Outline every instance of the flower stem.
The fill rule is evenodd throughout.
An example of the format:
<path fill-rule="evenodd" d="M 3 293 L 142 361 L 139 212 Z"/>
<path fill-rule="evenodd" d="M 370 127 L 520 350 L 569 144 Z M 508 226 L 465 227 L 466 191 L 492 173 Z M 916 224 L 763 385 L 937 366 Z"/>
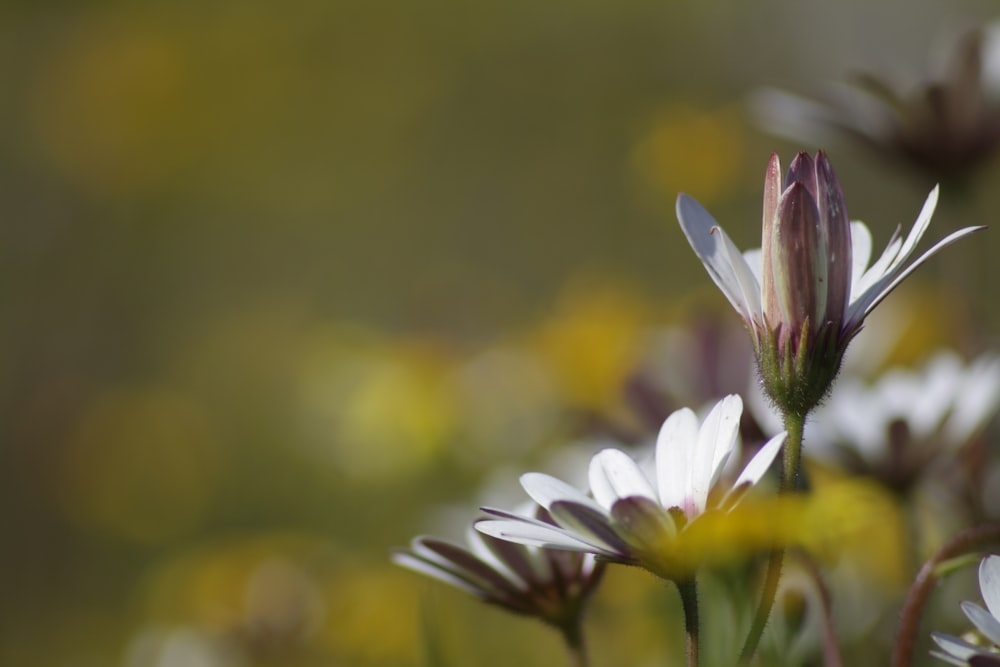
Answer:
<path fill-rule="evenodd" d="M 770 552 L 760 601 L 755 613 L 749 632 L 739 657 L 739 664 L 746 665 L 750 663 L 758 646 L 775 600 L 780 579 L 784 552 L 784 547 L 773 547 Z M 783 448 L 783 464 L 779 495 L 783 495 L 801 490 L 800 470 L 805 414 L 798 415 L 788 412 L 783 416 L 787 435 Z"/>
<path fill-rule="evenodd" d="M 697 667 L 699 663 L 699 615 L 696 579 L 694 577 L 676 583 L 681 599 L 685 619 L 686 641 L 686 667 Z"/>
<path fill-rule="evenodd" d="M 582 619 L 576 617 L 569 622 L 561 626 L 562 633 L 566 644 L 568 657 L 568 667 L 588 667 L 589 661 L 582 625 Z"/>
<path fill-rule="evenodd" d="M 809 554 L 799 553 L 800 560 L 811 578 L 819 593 L 821 606 L 823 634 L 823 667 L 842 667 L 842 662 L 833 615 L 831 594 L 829 587 L 823 577 L 817 564 Z"/>
<path fill-rule="evenodd" d="M 891 667 L 908 667 L 912 665 L 913 655 L 923 609 L 929 595 L 941 575 L 940 567 L 948 561 L 963 555 L 982 550 L 986 546 L 1000 542 L 1000 524 L 989 524 L 968 529 L 960 533 L 947 543 L 929 560 L 922 566 L 907 596 L 900 614 L 900 623 L 896 636 L 891 663 Z"/>

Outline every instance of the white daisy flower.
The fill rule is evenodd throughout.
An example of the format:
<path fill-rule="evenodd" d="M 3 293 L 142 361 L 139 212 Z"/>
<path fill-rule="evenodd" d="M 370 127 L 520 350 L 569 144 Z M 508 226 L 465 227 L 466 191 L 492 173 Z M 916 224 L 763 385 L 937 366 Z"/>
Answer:
<path fill-rule="evenodd" d="M 984 227 L 967 227 L 945 237 L 913 262 L 907 262 L 928 226 L 938 199 L 938 188 L 933 189 L 905 241 L 897 231 L 878 260 L 869 268 L 872 246 L 871 234 L 863 223 L 849 221 L 841 187 L 823 151 L 814 159 L 802 152 L 791 163 L 783 186 L 779 158 L 773 153 L 768 166 L 764 190 L 762 248 L 742 255 L 712 216 L 692 198 L 682 194 L 677 200 L 677 216 L 686 237 L 712 278 L 744 320 L 751 333 L 765 390 L 783 411 L 805 415 L 824 397 L 837 373 L 847 344 L 860 330 L 867 315 L 913 271 L 942 248 Z"/>
<path fill-rule="evenodd" d="M 487 508 L 483 510 L 498 519 L 477 522 L 476 529 L 491 536 L 530 546 L 589 553 L 609 561 L 639 565 L 665 578 L 673 579 L 690 574 L 678 566 L 679 551 L 684 548 L 684 537 L 703 515 L 720 514 L 732 509 L 746 491 L 760 480 L 781 448 L 785 435 L 779 434 L 764 445 L 725 493 L 712 493 L 736 447 L 743 400 L 732 394 L 716 404 L 703 422 L 687 407 L 673 413 L 661 427 L 656 445 L 654 474 L 648 476 L 630 456 L 617 449 L 605 449 L 594 456 L 589 467 L 590 496 L 552 476 L 531 472 L 520 478 L 525 491 L 552 516 L 553 525 L 530 517 Z"/>
<path fill-rule="evenodd" d="M 981 593 L 986 604 L 986 609 L 975 603 L 966 601 L 961 603 L 961 609 L 988 643 L 984 644 L 973 644 L 963 639 L 942 633 L 932 633 L 932 637 L 942 650 L 931 652 L 934 656 L 953 665 L 976 667 L 1000 666 L 1000 600 L 1000 556 L 990 555 L 982 560 L 979 570 L 979 580 Z"/>

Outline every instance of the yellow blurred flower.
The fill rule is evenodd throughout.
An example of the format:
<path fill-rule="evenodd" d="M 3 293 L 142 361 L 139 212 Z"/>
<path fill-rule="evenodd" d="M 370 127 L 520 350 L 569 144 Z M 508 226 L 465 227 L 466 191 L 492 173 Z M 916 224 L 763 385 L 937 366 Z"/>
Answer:
<path fill-rule="evenodd" d="M 744 141 L 740 111 L 735 108 L 703 109 L 688 105 L 676 103 L 662 107 L 651 120 L 647 131 L 635 148 L 632 157 L 635 168 L 642 179 L 657 192 L 673 198 L 681 189 L 702 201 L 716 199 L 738 182 L 742 167 Z"/>
<path fill-rule="evenodd" d="M 410 473 L 430 463 L 452 439 L 457 427 L 457 400 L 448 381 L 451 361 L 438 345 L 423 340 L 383 339 L 372 334 L 336 328 L 319 333 L 300 356 L 296 401 L 300 408 L 299 423 L 304 440 L 312 450 L 346 472 L 362 478 L 385 478 Z"/>
<path fill-rule="evenodd" d="M 352 659 L 375 663 L 398 664 L 418 654 L 421 642 L 417 594 L 419 582 L 386 560 L 374 563 L 356 564 L 342 569 L 325 582 L 325 595 L 330 604 L 328 620 L 321 632 L 321 641 L 339 655 Z"/>
<path fill-rule="evenodd" d="M 269 655 L 295 655 L 306 649 L 314 653 L 322 650 L 320 637 L 327 622 L 331 601 L 327 599 L 324 583 L 341 559 L 330 543 L 305 535 L 275 534 L 204 545 L 174 558 L 152 572 L 145 587 L 147 628 L 184 628 L 186 633 L 200 636 L 229 653 L 242 656 Z"/>
<path fill-rule="evenodd" d="M 570 285 L 555 307 L 554 312 L 528 344 L 538 350 L 543 360 L 552 370 L 562 397 L 573 407 L 592 409 L 606 408 L 617 401 L 627 375 L 635 366 L 640 352 L 638 341 L 648 317 L 647 308 L 636 295 L 619 288 L 580 282 Z"/>
<path fill-rule="evenodd" d="M 59 48 L 48 54 L 33 92 L 33 120 L 38 141 L 45 155 L 75 183 L 103 195 L 119 195 L 139 189 L 177 170 L 182 159 L 180 151 L 191 146 L 185 139 L 185 125 L 193 118 L 184 106 L 191 93 L 190 62 L 178 38 L 157 28 L 105 19 L 82 22 L 65 36 Z"/>

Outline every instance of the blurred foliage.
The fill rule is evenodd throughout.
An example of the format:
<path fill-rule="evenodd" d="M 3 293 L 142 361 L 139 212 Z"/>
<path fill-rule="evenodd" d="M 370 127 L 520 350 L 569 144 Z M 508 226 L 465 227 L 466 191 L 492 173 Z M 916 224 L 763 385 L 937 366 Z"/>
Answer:
<path fill-rule="evenodd" d="M 760 180 L 770 150 L 796 150 L 756 132 L 743 117 L 742 97 L 757 85 L 815 82 L 862 58 L 868 66 L 915 62 L 941 21 L 979 20 L 994 9 L 986 0 L 868 3 L 585 2 L 222 2 L 10 2 L 0 8 L 0 301 L 0 520 L 5 534 L 0 551 L 0 664 L 25 666 L 334 665 L 421 666 L 433 637 L 442 664 L 551 665 L 563 658 L 555 636 L 390 565 L 386 549 L 429 527 L 434 510 L 447 503 L 469 506 L 497 468 L 533 466 L 577 437 L 617 431 L 645 437 L 622 392 L 658 327 L 684 325 L 694 307 L 719 301 L 672 219 L 674 193 L 684 190 L 712 204 L 742 246 L 757 235 Z M 941 342 L 974 349 L 994 340 L 999 314 L 986 287 L 997 281 L 993 233 L 921 274 L 935 292 L 907 288 L 907 295 L 936 305 L 902 341 L 899 354 L 913 360 Z M 676 599 L 640 572 L 614 570 L 590 616 L 595 664 L 656 664 L 681 645 Z M 855 215 L 869 222 L 880 240 L 915 213 L 926 191 L 846 146 L 829 146 Z M 944 196 L 936 230 L 987 221 L 997 199 L 995 167 L 977 188 Z M 746 621 L 718 608 L 720 637 Z M 869 570 L 899 586 L 884 563 Z"/>

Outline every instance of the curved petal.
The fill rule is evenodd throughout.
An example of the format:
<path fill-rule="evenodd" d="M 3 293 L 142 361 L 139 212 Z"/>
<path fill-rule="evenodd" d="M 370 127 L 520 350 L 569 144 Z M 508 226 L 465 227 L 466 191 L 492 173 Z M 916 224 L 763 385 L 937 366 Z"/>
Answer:
<path fill-rule="evenodd" d="M 909 234 L 901 247 L 896 259 L 891 268 L 894 268 L 904 262 L 914 250 L 928 227 L 936 207 L 939 193 L 939 186 L 936 185 L 929 194 Z"/>
<path fill-rule="evenodd" d="M 526 588 L 537 582 L 551 579 L 552 575 L 551 567 L 546 559 L 534 557 L 539 550 L 498 539 L 480 532 L 470 525 L 467 530 L 466 539 L 474 554 L 502 573 L 520 588 Z"/>
<path fill-rule="evenodd" d="M 897 228 L 888 244 L 878 259 L 863 273 L 858 281 L 856 289 L 852 286 L 852 294 L 857 296 L 852 300 L 852 304 L 863 295 L 870 290 L 872 286 L 884 278 L 890 271 L 890 267 L 894 261 L 903 242 L 899 239 L 899 229 Z"/>
<path fill-rule="evenodd" d="M 687 494 L 689 501 L 693 504 L 691 518 L 704 512 L 711 485 L 716 478 L 717 466 L 734 450 L 743 406 L 741 398 L 737 395 L 729 395 L 715 405 L 699 429 L 697 439 L 688 473 Z"/>
<path fill-rule="evenodd" d="M 682 194 L 677 198 L 676 213 L 682 229 L 692 248 L 705 266 L 710 276 L 734 307 L 747 322 L 752 322 L 760 310 L 760 287 L 752 271 L 732 242 L 707 210 L 691 197 Z"/>
<path fill-rule="evenodd" d="M 659 496 L 660 504 L 665 508 L 682 507 L 688 494 L 687 481 L 692 452 L 697 443 L 699 425 L 697 417 L 690 408 L 684 408 L 671 414 L 661 428 L 658 436 L 655 455 Z"/>
<path fill-rule="evenodd" d="M 594 456 L 590 463 L 589 476 L 591 490 L 596 500 L 602 507 L 601 511 L 606 517 L 612 505 L 619 499 L 632 496 L 644 496 L 656 500 L 656 494 L 646 477 L 632 458 L 620 450 L 614 449 L 605 449 Z"/>
<path fill-rule="evenodd" d="M 561 500 L 567 500 L 591 506 L 601 512 L 601 507 L 583 492 L 569 484 L 549 475 L 542 473 L 533 472 L 523 474 L 520 478 L 521 484 L 527 494 L 539 505 L 548 510 L 553 502 Z"/>
<path fill-rule="evenodd" d="M 893 269 L 870 287 L 859 298 L 857 302 L 850 305 L 848 321 L 859 321 L 869 314 L 874 308 L 904 280 L 928 259 L 945 247 L 970 234 L 986 229 L 985 225 L 984 226 L 968 227 L 954 232 L 938 242 L 898 274 L 893 276 L 898 267 L 898 262 Z"/>
<path fill-rule="evenodd" d="M 713 474 L 717 477 L 721 471 L 721 468 L 730 454 L 736 447 L 739 428 L 744 407 L 742 397 L 736 394 L 732 394 L 725 397 L 715 408 L 721 410 L 719 422 L 716 431 L 716 438 L 723 447 L 716 447 L 715 455 L 712 462 Z M 702 432 L 708 424 L 711 414 L 702 427 Z"/>
<path fill-rule="evenodd" d="M 569 502 L 558 502 L 553 504 L 552 511 L 552 517 L 568 534 L 582 542 L 601 547 L 605 551 L 618 553 L 623 555 L 628 553 L 628 545 L 618 534 L 612 526 L 610 516 L 606 514 L 595 512 L 588 507 Z"/>
<path fill-rule="evenodd" d="M 981 562 L 979 569 L 979 583 L 982 596 L 991 614 L 996 618 L 1000 618 L 1000 556 L 990 555 Z M 1000 646 L 1000 641 L 996 642 Z"/>
<path fill-rule="evenodd" d="M 486 593 L 483 588 L 474 585 L 438 564 L 406 551 L 399 551 L 391 554 L 390 560 L 398 565 L 456 587 L 477 596 L 482 596 Z"/>
<path fill-rule="evenodd" d="M 861 281 L 871 257 L 872 245 L 872 237 L 870 231 L 864 223 L 859 221 L 853 221 L 851 225 L 852 253 L 852 272 L 850 301 L 853 302 L 862 291 Z"/>
<path fill-rule="evenodd" d="M 978 654 L 981 648 L 967 642 L 959 638 L 946 634 L 934 632 L 931 636 L 934 641 L 950 656 L 954 658 L 951 663 L 957 665 L 967 665 L 966 661 L 971 657 Z M 938 655 L 944 659 L 949 659 L 943 655 Z"/>
<path fill-rule="evenodd" d="M 621 555 L 608 549 L 606 545 L 595 545 L 586 543 L 562 529 L 547 525 L 519 521 L 501 520 L 484 520 L 476 523 L 476 529 L 488 535 L 522 544 L 544 548 L 551 548 L 606 555 L 618 558 Z"/>
<path fill-rule="evenodd" d="M 982 634 L 994 644 L 1000 645 L 1000 622 L 989 612 L 973 602 L 962 602 L 960 606 L 963 612 Z"/>
<path fill-rule="evenodd" d="M 735 504 L 749 488 L 755 485 L 769 469 L 784 443 L 787 433 L 783 432 L 772 438 L 764 445 L 757 452 L 744 468 L 740 475 L 734 483 L 732 488 L 723 499 L 722 505 Z"/>
<path fill-rule="evenodd" d="M 757 282 L 758 285 L 761 284 L 762 276 L 763 254 L 761 248 L 754 248 L 743 252 L 743 256 L 746 263 Z"/>

